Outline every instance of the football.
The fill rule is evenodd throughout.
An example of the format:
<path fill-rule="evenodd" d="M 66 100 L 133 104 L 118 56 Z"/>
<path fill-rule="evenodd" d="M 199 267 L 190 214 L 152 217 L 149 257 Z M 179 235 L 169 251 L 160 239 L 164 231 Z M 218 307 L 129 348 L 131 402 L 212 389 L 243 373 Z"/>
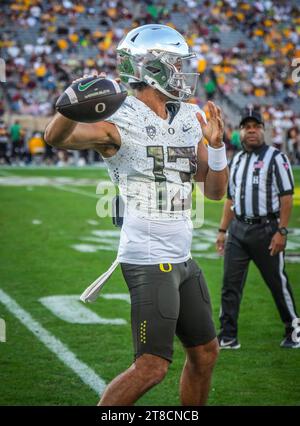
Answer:
<path fill-rule="evenodd" d="M 74 121 L 90 123 L 104 120 L 112 115 L 121 106 L 127 95 L 127 92 L 124 86 L 113 80 L 107 78 L 90 76 L 91 77 L 84 78 L 72 83 L 62 94 L 58 99 L 56 103 L 56 110 L 66 117 Z"/>

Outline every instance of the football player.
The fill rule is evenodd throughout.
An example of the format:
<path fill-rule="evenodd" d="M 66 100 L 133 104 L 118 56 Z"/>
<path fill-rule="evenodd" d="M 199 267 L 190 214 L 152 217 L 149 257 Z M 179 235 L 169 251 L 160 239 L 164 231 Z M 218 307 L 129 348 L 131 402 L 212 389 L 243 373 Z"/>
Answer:
<path fill-rule="evenodd" d="M 110 383 L 101 398 L 99 405 L 131 405 L 149 389 L 163 380 L 172 361 L 174 335 L 178 336 L 186 351 L 186 358 L 180 381 L 180 396 L 182 405 L 203 405 L 207 400 L 212 372 L 219 349 L 213 322 L 209 295 L 203 274 L 191 256 L 190 250 L 192 237 L 191 204 L 192 178 L 203 183 L 206 197 L 216 200 L 221 199 L 225 193 L 228 176 L 225 148 L 222 140 L 224 127 L 220 109 L 211 102 L 207 104 L 210 117 L 207 123 L 204 113 L 198 106 L 184 102 L 193 96 L 198 79 L 198 74 L 186 72 L 185 67 L 193 56 L 184 38 L 175 30 L 165 25 L 147 25 L 132 29 L 117 46 L 120 79 L 135 91 L 135 96 L 128 96 L 117 112 L 105 121 L 89 124 L 74 122 L 57 113 L 45 130 L 45 140 L 51 145 L 64 149 L 94 149 L 102 155 L 112 179 L 117 184 L 126 207 L 119 245 L 118 257 L 131 297 L 131 309 L 132 331 L 135 359 L 132 365 Z M 207 147 L 203 142 L 203 137 L 209 142 Z"/>

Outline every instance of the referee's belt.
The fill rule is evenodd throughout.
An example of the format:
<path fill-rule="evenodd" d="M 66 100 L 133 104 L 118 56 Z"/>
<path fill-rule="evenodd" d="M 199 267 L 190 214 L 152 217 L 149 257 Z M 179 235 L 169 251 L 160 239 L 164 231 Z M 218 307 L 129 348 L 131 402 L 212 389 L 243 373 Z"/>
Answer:
<path fill-rule="evenodd" d="M 240 216 L 236 215 L 236 219 L 242 222 L 249 224 L 261 224 L 266 223 L 272 220 L 275 220 L 279 218 L 279 213 L 274 213 L 266 216 L 254 217 L 244 216 L 246 215 Z"/>

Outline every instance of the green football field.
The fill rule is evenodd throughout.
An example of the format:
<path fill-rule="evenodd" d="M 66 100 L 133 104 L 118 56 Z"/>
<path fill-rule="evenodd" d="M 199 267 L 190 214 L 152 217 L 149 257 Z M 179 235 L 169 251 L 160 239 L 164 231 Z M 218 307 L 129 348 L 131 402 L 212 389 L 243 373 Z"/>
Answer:
<path fill-rule="evenodd" d="M 97 217 L 96 206 L 99 198 L 96 194 L 97 182 L 108 180 L 107 172 L 102 168 L 62 169 L 0 168 L 0 232 L 1 240 L 0 271 L 0 317 L 6 322 L 6 342 L 0 342 L 0 405 L 96 405 L 99 394 L 107 383 L 131 364 L 133 355 L 130 326 L 130 308 L 127 290 L 119 269 L 117 269 L 95 303 L 85 305 L 77 300 L 85 288 L 110 266 L 116 255 L 119 232 L 111 223 L 110 219 Z M 255 268 L 251 265 L 241 307 L 239 326 L 239 336 L 242 346 L 239 351 L 222 351 L 214 372 L 208 405 L 300 405 L 300 350 L 282 350 L 279 346 L 284 330 L 270 293 Z M 223 202 L 207 201 L 205 205 L 205 225 L 194 232 L 193 255 L 205 273 L 212 299 L 215 321 L 218 326 L 222 272 L 222 259 L 215 254 L 214 244 Z M 300 169 L 294 171 L 296 183 L 295 205 L 292 215 L 287 250 L 286 265 L 299 311 L 300 307 Z M 184 360 L 184 351 L 176 338 L 174 360 L 164 381 L 139 400 L 137 405 L 179 405 L 178 387 L 181 370 Z"/>

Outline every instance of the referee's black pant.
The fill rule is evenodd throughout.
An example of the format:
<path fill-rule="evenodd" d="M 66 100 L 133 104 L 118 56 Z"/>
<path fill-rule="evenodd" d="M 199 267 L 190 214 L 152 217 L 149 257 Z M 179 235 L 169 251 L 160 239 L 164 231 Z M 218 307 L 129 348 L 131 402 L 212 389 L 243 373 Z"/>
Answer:
<path fill-rule="evenodd" d="M 238 317 L 242 294 L 246 279 L 250 260 L 254 261 L 271 292 L 287 332 L 292 331 L 292 320 L 298 317 L 292 292 L 285 269 L 284 260 L 284 255 L 282 252 L 274 256 L 270 256 L 269 246 L 272 238 L 277 229 L 277 219 L 271 220 L 267 223 L 259 224 L 248 224 L 240 221 L 234 218 L 231 223 L 229 229 L 229 233 L 225 247 L 224 260 L 224 272 L 222 293 L 220 319 L 221 325 L 220 335 L 227 337 L 236 337 L 238 332 Z"/>

